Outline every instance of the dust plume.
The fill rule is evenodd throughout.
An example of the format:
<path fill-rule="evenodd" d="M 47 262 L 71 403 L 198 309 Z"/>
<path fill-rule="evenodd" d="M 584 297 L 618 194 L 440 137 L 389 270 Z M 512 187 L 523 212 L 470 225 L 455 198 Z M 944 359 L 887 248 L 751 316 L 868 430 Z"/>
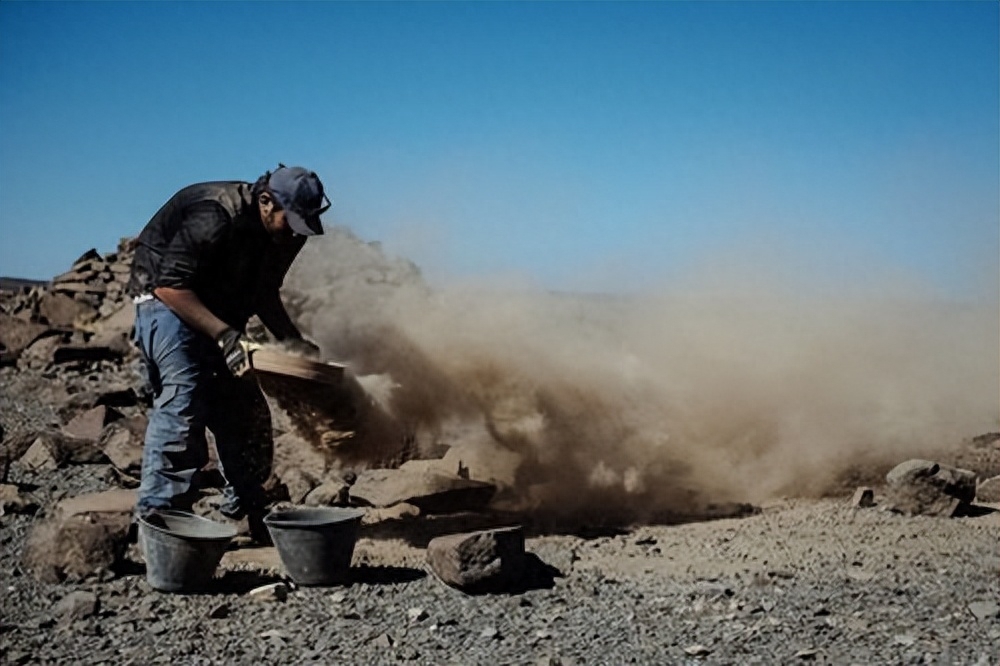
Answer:
<path fill-rule="evenodd" d="M 377 244 L 364 244 L 344 229 L 334 229 L 321 241 L 309 244 L 285 285 L 301 325 L 321 343 L 325 356 L 347 362 L 356 374 L 374 377 L 393 412 L 415 435 L 421 451 L 463 461 L 473 478 L 497 481 L 509 506 L 566 519 L 642 520 L 673 513 L 693 512 L 711 502 L 757 501 L 780 495 L 817 495 L 828 491 L 851 469 L 878 468 L 955 445 L 967 437 L 998 428 L 1000 353 L 997 307 L 935 301 L 908 287 L 817 293 L 796 287 L 795 276 L 714 269 L 629 297 L 554 293 L 525 286 L 466 284 L 429 288 L 411 262 L 387 256 Z"/>

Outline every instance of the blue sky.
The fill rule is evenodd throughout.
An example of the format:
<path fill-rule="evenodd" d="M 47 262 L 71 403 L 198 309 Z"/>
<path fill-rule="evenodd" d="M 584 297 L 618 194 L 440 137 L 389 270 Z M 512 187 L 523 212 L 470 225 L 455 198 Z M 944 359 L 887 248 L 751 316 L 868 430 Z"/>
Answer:
<path fill-rule="evenodd" d="M 728 251 L 762 261 L 777 247 L 818 275 L 846 276 L 869 265 L 892 267 L 954 294 L 996 294 L 1000 248 L 1000 82 L 997 2 L 328 3 L 2 2 L 0 6 L 0 274 L 45 278 L 60 272 L 89 246 L 111 251 L 120 236 L 135 235 L 172 192 L 189 183 L 216 179 L 253 179 L 278 162 L 306 165 L 320 173 L 335 204 L 326 218 L 415 261 L 433 281 L 512 274 L 553 289 L 640 289 Z"/>

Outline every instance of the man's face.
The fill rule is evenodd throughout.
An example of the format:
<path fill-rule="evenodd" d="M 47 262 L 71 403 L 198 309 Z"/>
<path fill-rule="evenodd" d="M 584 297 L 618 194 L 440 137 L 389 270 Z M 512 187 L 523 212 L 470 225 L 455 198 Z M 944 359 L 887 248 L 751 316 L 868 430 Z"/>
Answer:
<path fill-rule="evenodd" d="M 266 193 L 261 195 L 260 202 L 260 214 L 261 220 L 265 229 L 274 241 L 281 243 L 289 241 L 295 236 L 286 219 L 286 211 L 280 207 L 274 199 Z"/>

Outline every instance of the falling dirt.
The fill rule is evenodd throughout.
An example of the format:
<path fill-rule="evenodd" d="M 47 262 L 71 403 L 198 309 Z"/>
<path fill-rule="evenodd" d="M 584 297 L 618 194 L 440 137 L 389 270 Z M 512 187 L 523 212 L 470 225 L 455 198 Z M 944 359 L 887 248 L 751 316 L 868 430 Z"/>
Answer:
<path fill-rule="evenodd" d="M 784 495 L 819 496 L 864 473 L 880 473 L 906 457 L 931 457 L 973 435 L 997 429 L 1000 412 L 1000 336 L 996 304 L 954 304 L 875 284 L 822 296 L 796 289 L 794 275 L 766 278 L 735 269 L 682 279 L 629 297 L 571 295 L 518 286 L 459 284 L 429 287 L 416 266 L 360 241 L 346 230 L 336 229 L 307 247 L 286 283 L 286 299 L 302 325 L 321 344 L 325 357 L 344 362 L 414 434 L 421 454 L 438 457 L 445 451 L 468 467 L 471 477 L 498 482 L 509 506 L 570 520 L 598 514 L 606 520 L 634 521 L 696 510 L 712 502 L 759 501 Z"/>

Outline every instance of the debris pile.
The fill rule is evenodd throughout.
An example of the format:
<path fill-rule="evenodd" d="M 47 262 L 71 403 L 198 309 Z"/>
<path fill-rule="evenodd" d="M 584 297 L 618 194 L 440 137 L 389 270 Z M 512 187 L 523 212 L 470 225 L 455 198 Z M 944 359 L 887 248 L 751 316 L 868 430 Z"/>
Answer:
<path fill-rule="evenodd" d="M 122 239 L 116 251 L 102 255 L 94 249 L 89 250 L 74 262 L 70 270 L 54 278 L 46 285 L 23 286 L 13 290 L 0 290 L 0 365 L 15 365 L 24 362 L 32 366 L 103 360 L 121 360 L 132 353 L 128 338 L 134 316 L 125 292 L 135 245 L 133 239 Z"/>

